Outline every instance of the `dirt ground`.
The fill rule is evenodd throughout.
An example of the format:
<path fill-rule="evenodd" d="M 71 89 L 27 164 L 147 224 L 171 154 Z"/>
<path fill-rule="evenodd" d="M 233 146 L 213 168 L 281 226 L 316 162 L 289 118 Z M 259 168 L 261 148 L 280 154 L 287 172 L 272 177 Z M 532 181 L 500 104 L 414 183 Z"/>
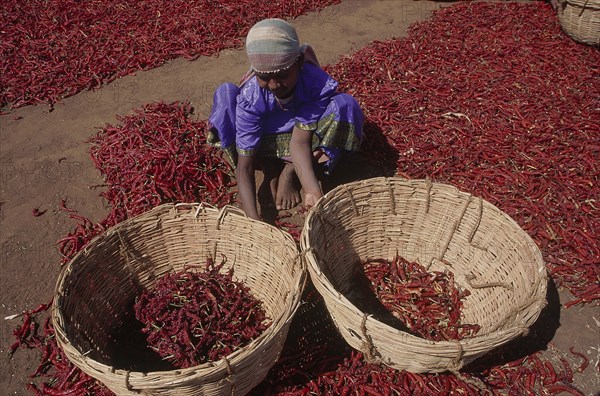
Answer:
<path fill-rule="evenodd" d="M 90 159 L 86 140 L 107 123 L 117 123 L 115 116 L 128 114 L 133 109 L 155 101 L 191 101 L 200 120 L 207 118 L 215 86 L 226 81 L 237 81 L 247 66 L 244 51 L 228 50 L 215 57 L 173 61 L 159 68 L 120 79 L 93 92 L 84 92 L 65 100 L 50 113 L 47 106 L 32 106 L 12 111 L 9 115 L 0 116 L 0 240 L 1 246 L 0 271 L 0 318 L 33 308 L 50 300 L 60 267 L 56 241 L 66 235 L 74 222 L 58 209 L 60 201 L 65 198 L 70 206 L 94 221 L 102 220 L 108 212 L 96 189 L 90 188 L 103 182 Z M 299 18 L 293 22 L 302 41 L 313 44 L 322 64 L 335 63 L 342 56 L 360 48 L 372 41 L 404 36 L 409 24 L 429 17 L 432 10 L 453 4 L 406 0 L 344 0 L 342 4 Z M 571 300 L 568 292 L 550 287 L 549 304 L 540 321 L 538 333 L 546 346 L 546 353 L 553 356 L 564 356 L 577 368 L 582 361 L 568 351 L 571 346 L 587 355 L 591 364 L 583 374 L 576 373 L 575 384 L 588 395 L 598 394 L 600 379 L 598 366 L 600 343 L 600 309 L 591 307 L 562 309 L 559 303 Z M 21 321 L 0 319 L 0 376 L 1 394 L 27 395 L 26 385 L 38 362 L 37 353 L 20 350 L 11 358 L 8 354 L 9 345 L 13 342 L 12 330 Z M 31 212 L 35 207 L 47 213 L 35 218 Z"/>

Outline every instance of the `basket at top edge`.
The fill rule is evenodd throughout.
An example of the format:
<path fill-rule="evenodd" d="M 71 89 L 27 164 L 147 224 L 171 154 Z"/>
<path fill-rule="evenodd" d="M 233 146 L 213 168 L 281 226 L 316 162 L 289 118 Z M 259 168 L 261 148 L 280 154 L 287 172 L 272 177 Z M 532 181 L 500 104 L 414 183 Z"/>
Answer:
<path fill-rule="evenodd" d="M 340 334 L 354 348 L 363 352 L 367 357 L 397 369 L 415 372 L 438 372 L 455 370 L 496 348 L 527 332 L 546 304 L 547 273 L 539 250 L 533 241 L 510 217 L 488 202 L 458 190 L 453 186 L 420 180 L 381 177 L 341 185 L 324 195 L 307 214 L 301 239 L 301 249 L 314 285 L 322 296 Z M 416 261 L 433 271 L 451 270 L 459 286 L 470 291 L 462 310 L 464 323 L 478 323 L 482 328 L 474 337 L 456 341 L 430 341 L 393 328 L 358 309 L 349 298 L 357 266 L 367 260 L 379 258 L 391 260 L 398 254 L 410 261 Z"/>
<path fill-rule="evenodd" d="M 600 0 L 560 0 L 558 6 L 558 15 L 561 26 L 565 33 L 573 39 L 578 42 L 594 46 L 600 46 Z"/>
<path fill-rule="evenodd" d="M 166 204 L 117 225 L 95 238 L 65 266 L 60 275 L 56 287 L 52 317 L 58 343 L 70 360 L 83 371 L 101 382 L 118 395 L 242 395 L 247 393 L 265 378 L 269 370 L 278 358 L 286 338 L 290 323 L 299 303 L 307 275 L 304 265 L 299 258 L 296 244 L 290 235 L 265 223 L 249 219 L 232 206 L 220 210 L 201 204 Z M 208 257 L 220 258 L 223 254 L 227 262 L 222 271 L 234 268 L 233 277 L 244 282 L 255 297 L 262 301 L 265 311 L 272 323 L 266 331 L 248 345 L 220 360 L 184 369 L 143 372 L 132 370 L 137 362 L 131 361 L 124 365 L 120 350 L 122 343 L 117 335 L 123 332 L 130 320 L 135 299 L 141 290 L 152 285 L 163 274 L 172 270 L 178 271 L 189 265 L 205 263 Z"/>

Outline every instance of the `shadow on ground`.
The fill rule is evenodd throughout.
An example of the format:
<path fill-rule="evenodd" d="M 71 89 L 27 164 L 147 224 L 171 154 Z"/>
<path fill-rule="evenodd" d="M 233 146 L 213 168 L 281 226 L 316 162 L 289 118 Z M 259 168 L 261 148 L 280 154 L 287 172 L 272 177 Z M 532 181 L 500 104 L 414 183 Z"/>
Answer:
<path fill-rule="evenodd" d="M 366 120 L 364 127 L 364 139 L 361 152 L 355 153 L 350 153 L 336 166 L 335 173 L 330 176 L 323 175 L 321 179 L 323 191 L 325 193 L 342 184 L 377 177 L 385 176 L 389 177 L 395 175 L 399 154 L 397 149 L 389 144 L 380 126 L 373 122 Z"/>
<path fill-rule="evenodd" d="M 497 365 L 502 365 L 547 349 L 556 332 L 560 325 L 560 310 L 561 306 L 558 291 L 553 281 L 549 279 L 546 298 L 548 303 L 546 307 L 542 310 L 538 319 L 531 327 L 529 333 L 525 336 L 514 340 L 494 350 L 465 367 L 463 371 L 472 372 L 479 372 Z"/>

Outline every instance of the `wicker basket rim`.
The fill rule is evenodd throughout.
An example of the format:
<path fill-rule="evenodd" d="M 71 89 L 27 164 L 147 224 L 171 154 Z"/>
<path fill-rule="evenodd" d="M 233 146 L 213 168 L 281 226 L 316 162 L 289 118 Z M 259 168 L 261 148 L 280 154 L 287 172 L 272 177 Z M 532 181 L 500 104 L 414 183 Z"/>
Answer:
<path fill-rule="evenodd" d="M 561 5 L 562 4 L 567 4 L 574 5 L 588 9 L 600 10 L 600 0 L 560 0 Z"/>
<path fill-rule="evenodd" d="M 195 208 L 193 216 L 196 219 L 200 213 L 213 212 L 218 213 L 218 221 L 219 225 L 223 224 L 226 217 L 232 215 L 241 217 L 246 221 L 254 222 L 256 226 L 268 228 L 279 233 L 291 243 L 295 245 L 296 243 L 291 234 L 281 229 L 261 221 L 249 218 L 241 209 L 231 205 L 226 205 L 220 208 L 208 203 L 202 202 L 196 202 L 192 203 L 166 203 L 155 207 L 150 210 L 127 219 L 107 229 L 95 236 L 64 265 L 60 272 L 64 271 L 81 255 L 87 254 L 89 247 L 123 228 L 135 223 L 146 217 L 151 213 L 158 212 L 170 208 L 169 214 L 175 215 L 180 211 L 186 209 L 190 210 Z M 55 288 L 55 293 L 58 292 L 58 281 Z"/>

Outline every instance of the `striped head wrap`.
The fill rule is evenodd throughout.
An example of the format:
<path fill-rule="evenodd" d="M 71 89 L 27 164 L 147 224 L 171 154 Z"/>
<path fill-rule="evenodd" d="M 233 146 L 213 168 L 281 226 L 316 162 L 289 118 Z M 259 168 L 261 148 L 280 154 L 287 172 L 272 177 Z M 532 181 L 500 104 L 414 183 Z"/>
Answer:
<path fill-rule="evenodd" d="M 246 50 L 252 69 L 257 72 L 264 73 L 276 72 L 288 68 L 294 63 L 301 53 L 298 37 L 296 31 L 293 26 L 284 20 L 276 18 L 263 20 L 255 24 L 250 30 L 246 38 Z"/>

